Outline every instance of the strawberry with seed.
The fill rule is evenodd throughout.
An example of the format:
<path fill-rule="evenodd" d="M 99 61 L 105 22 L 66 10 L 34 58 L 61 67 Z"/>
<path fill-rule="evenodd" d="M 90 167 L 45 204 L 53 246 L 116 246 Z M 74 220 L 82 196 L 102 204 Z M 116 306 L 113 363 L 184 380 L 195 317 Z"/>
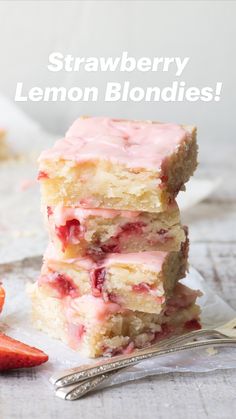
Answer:
<path fill-rule="evenodd" d="M 0 372 L 11 369 L 22 368 L 27 368 L 36 366 L 42 364 L 48 360 L 48 356 L 42 351 L 33 347 L 31 347 L 4 334 L 0 333 Z M 1 313 L 4 304 L 5 298 L 5 292 L 0 282 L 0 311 Z"/>
<path fill-rule="evenodd" d="M 4 371 L 12 369 L 25 368 L 34 367 L 46 362 L 48 360 L 48 356 L 44 352 L 40 350 L 25 344 L 19 341 L 0 333 L 0 371 Z"/>

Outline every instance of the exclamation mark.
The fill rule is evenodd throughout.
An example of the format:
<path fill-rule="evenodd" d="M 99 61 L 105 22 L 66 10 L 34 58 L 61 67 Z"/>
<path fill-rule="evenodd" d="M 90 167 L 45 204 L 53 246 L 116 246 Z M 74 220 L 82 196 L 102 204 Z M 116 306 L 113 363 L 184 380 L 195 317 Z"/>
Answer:
<path fill-rule="evenodd" d="M 222 86 L 222 82 L 217 82 L 216 87 L 215 93 L 215 97 L 214 100 L 216 101 L 220 101 L 220 97 Z"/>

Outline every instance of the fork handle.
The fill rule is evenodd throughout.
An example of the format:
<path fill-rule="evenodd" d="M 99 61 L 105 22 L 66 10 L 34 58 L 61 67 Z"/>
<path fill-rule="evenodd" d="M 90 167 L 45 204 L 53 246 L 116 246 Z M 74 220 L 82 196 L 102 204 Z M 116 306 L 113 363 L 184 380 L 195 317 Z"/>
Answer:
<path fill-rule="evenodd" d="M 82 381 L 93 376 L 93 372 L 95 368 L 100 369 L 103 374 L 103 366 L 109 364 L 114 364 L 114 362 L 119 362 L 124 359 L 126 360 L 135 356 L 134 352 L 133 354 L 117 356 L 115 358 L 111 358 L 107 360 L 103 360 L 94 364 L 82 365 L 79 367 L 69 369 L 55 374 L 50 378 L 50 382 L 57 388 L 73 384 L 77 382 Z M 160 351 L 164 348 L 173 347 L 179 344 L 187 342 L 191 339 L 207 336 L 211 336 L 215 338 L 226 338 L 227 336 L 215 330 L 201 329 L 202 330 L 193 331 L 180 336 L 170 338 L 161 342 L 158 342 L 158 345 L 153 345 L 147 348 L 139 350 L 135 354 L 142 354 L 147 352 L 151 352 L 151 350 L 156 350 Z"/>
<path fill-rule="evenodd" d="M 119 371 L 111 371 L 113 372 L 108 372 L 83 381 L 76 384 L 70 385 L 65 387 L 61 387 L 57 389 L 56 389 L 55 393 L 57 397 L 62 398 L 62 399 L 71 401 L 76 400 L 82 397 L 86 394 L 94 390 L 103 382 L 107 380 L 110 376 L 114 375 Z M 122 370 L 126 368 L 121 368 Z"/>
<path fill-rule="evenodd" d="M 236 339 L 212 339 L 204 341 L 192 342 L 186 344 L 181 346 L 174 347 L 168 348 L 161 350 L 157 350 L 154 352 L 148 353 L 145 355 L 138 355 L 135 357 L 128 359 L 126 363 L 120 362 L 120 365 L 107 370 L 106 372 L 101 373 L 98 372 L 81 382 L 76 384 L 65 387 L 58 388 L 56 391 L 57 396 L 66 400 L 75 400 L 80 398 L 86 394 L 94 390 L 103 382 L 119 371 L 136 364 L 144 360 L 172 353 L 175 353 L 187 350 L 192 349 L 210 346 L 236 346 Z"/>

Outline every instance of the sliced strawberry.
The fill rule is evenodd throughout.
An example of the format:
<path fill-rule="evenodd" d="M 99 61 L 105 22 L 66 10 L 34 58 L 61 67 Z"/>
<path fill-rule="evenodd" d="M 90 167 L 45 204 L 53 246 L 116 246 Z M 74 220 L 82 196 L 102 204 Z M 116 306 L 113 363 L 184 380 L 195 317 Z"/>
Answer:
<path fill-rule="evenodd" d="M 53 216 L 53 212 L 52 207 L 48 206 L 47 207 L 47 213 L 48 219 L 52 214 Z"/>
<path fill-rule="evenodd" d="M 0 314 L 1 312 L 4 304 L 5 298 L 5 291 L 1 285 L 0 286 Z"/>
<path fill-rule="evenodd" d="M 166 184 L 168 181 L 168 176 L 166 175 L 162 175 L 160 178 L 163 184 Z"/>
<path fill-rule="evenodd" d="M 39 171 L 37 178 L 37 180 L 46 179 L 50 178 L 49 177 L 49 176 L 46 172 L 42 171 Z"/>
<path fill-rule="evenodd" d="M 201 324 L 200 323 L 197 319 L 194 319 L 187 321 L 184 326 L 185 328 L 186 329 L 190 331 L 194 330 L 198 330 L 202 328 Z"/>
<path fill-rule="evenodd" d="M 146 225 L 145 223 L 141 222 L 135 222 L 133 223 L 127 223 L 122 226 L 122 230 L 123 234 L 124 232 L 128 235 L 129 234 L 141 234 L 143 230 L 143 226 L 144 228 Z"/>
<path fill-rule="evenodd" d="M 62 244 L 62 251 L 64 252 L 68 243 L 77 244 L 79 243 L 79 237 L 81 232 L 80 229 L 80 224 L 79 220 L 75 219 L 71 219 L 73 220 L 68 220 L 65 225 L 59 226 L 55 226 L 55 231 L 57 236 L 61 242 Z"/>
<path fill-rule="evenodd" d="M 106 272 L 105 268 L 97 268 L 90 272 L 91 279 L 92 293 L 95 297 L 99 297 L 102 295 L 103 287 L 105 280 Z"/>
<path fill-rule="evenodd" d="M 59 293 L 61 298 L 65 297 L 69 295 L 73 298 L 78 296 L 79 295 L 78 288 L 74 283 L 72 279 L 68 275 L 64 274 L 56 273 L 56 271 L 53 275 L 53 277 L 54 281 L 50 283 L 51 286 L 56 288 Z"/>
<path fill-rule="evenodd" d="M 26 368 L 37 366 L 47 361 L 49 356 L 42 351 L 33 347 L 27 345 L 3 334 L 0 334 L 0 371 L 9 370 L 9 369 Z"/>
<path fill-rule="evenodd" d="M 114 243 L 112 243 L 112 240 L 110 244 L 108 241 L 108 243 L 101 246 L 101 249 L 103 253 L 120 253 L 120 248 L 118 243 L 119 242 L 114 240 Z"/>
<path fill-rule="evenodd" d="M 151 288 L 150 285 L 144 282 L 142 282 L 138 284 L 132 286 L 132 290 L 138 293 L 146 293 L 150 292 Z"/>

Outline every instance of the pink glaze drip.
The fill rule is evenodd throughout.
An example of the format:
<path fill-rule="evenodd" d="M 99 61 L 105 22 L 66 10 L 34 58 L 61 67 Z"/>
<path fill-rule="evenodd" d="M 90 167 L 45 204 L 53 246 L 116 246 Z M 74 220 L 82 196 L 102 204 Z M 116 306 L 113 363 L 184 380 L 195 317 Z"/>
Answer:
<path fill-rule="evenodd" d="M 57 141 L 52 149 L 43 151 L 38 161 L 64 159 L 78 162 L 82 162 L 100 159 L 103 160 L 109 160 L 116 163 L 123 164 L 131 168 L 144 168 L 157 170 L 161 170 L 162 165 L 168 156 L 175 152 L 183 141 L 189 139 L 190 133 L 182 127 L 175 124 L 151 123 L 150 121 L 142 122 L 118 120 L 100 117 L 92 117 L 94 118 L 77 119 L 68 131 L 65 138 Z"/>
<path fill-rule="evenodd" d="M 137 217 L 142 214 L 138 211 L 118 210 L 108 209 L 92 208 L 70 207 L 65 207 L 61 205 L 58 205 L 52 208 L 50 207 L 50 215 L 54 214 L 54 221 L 57 226 L 65 225 L 66 221 L 73 219 L 78 219 L 82 225 L 90 216 L 99 217 L 107 219 L 112 219 L 119 216 L 124 218 L 133 219 L 137 218 Z M 166 210 L 166 212 L 170 213 L 173 211 L 178 211 L 178 207 L 176 202 L 172 201 Z"/>
<path fill-rule="evenodd" d="M 136 265 L 142 264 L 153 269 L 158 272 L 160 272 L 162 268 L 164 262 L 169 253 L 168 252 L 154 251 L 145 251 L 147 252 L 142 252 L 122 254 L 120 253 L 106 254 L 103 259 L 102 259 L 96 263 L 92 258 L 86 257 L 77 258 L 71 259 L 65 259 L 65 263 L 73 264 L 87 270 L 91 270 L 97 268 L 108 267 L 115 264 L 129 264 L 127 265 L 138 264 Z M 51 262 L 60 260 L 60 259 L 53 245 L 51 243 L 45 252 L 44 259 Z"/>
<path fill-rule="evenodd" d="M 91 323 L 98 323 L 103 322 L 112 314 L 120 313 L 124 311 L 120 305 L 116 303 L 110 302 L 111 301 L 106 302 L 101 298 L 90 295 L 84 295 L 80 297 L 74 299 L 68 298 L 63 300 L 64 304 L 65 312 L 68 322 L 76 324 L 80 324 L 82 318 L 88 317 Z"/>
<path fill-rule="evenodd" d="M 76 325 L 72 323 L 68 323 L 68 343 L 71 348 L 75 350 L 77 349 L 80 344 L 86 330 L 85 326 L 82 324 L 80 324 Z"/>
<path fill-rule="evenodd" d="M 90 270 L 97 267 L 96 263 L 94 262 L 92 258 L 88 257 L 82 257 L 80 258 L 72 258 L 63 260 L 63 262 L 76 265 L 77 266 L 89 271 Z M 44 260 L 50 262 L 52 265 L 54 261 L 55 262 L 61 261 L 60 258 L 57 253 L 55 248 L 51 242 L 48 246 L 44 255 Z"/>
<path fill-rule="evenodd" d="M 169 252 L 153 251 L 145 251 L 147 252 L 129 253 L 123 254 L 119 253 L 107 254 L 104 260 L 104 266 L 110 266 L 114 264 L 129 264 L 127 265 L 138 264 L 136 265 L 142 264 L 158 272 L 160 272 L 162 268 L 164 262 Z"/>
<path fill-rule="evenodd" d="M 77 207 L 64 207 L 60 205 L 54 207 L 53 211 L 54 217 L 54 221 L 57 226 L 65 225 L 68 220 L 76 219 L 83 223 L 91 216 L 104 218 L 107 219 L 111 219 L 119 216 L 133 219 L 139 216 L 140 212 L 136 211 L 123 211 L 107 209 L 85 209 Z"/>

